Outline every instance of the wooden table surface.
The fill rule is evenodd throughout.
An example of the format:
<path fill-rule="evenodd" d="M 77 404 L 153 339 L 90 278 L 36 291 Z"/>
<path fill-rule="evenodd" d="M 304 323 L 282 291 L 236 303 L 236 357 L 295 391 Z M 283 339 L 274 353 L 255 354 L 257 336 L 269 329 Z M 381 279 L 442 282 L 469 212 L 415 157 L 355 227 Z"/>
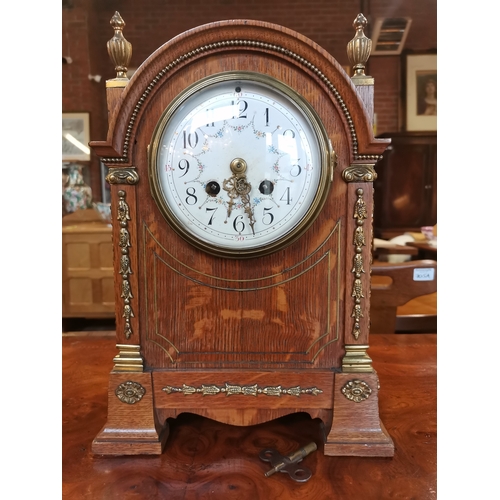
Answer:
<path fill-rule="evenodd" d="M 381 419 L 395 443 L 395 456 L 391 458 L 325 457 L 322 450 L 320 423 L 305 414 L 291 415 L 278 420 L 251 427 L 233 427 L 190 414 L 183 414 L 171 422 L 171 432 L 162 456 L 115 457 L 93 456 L 90 443 L 106 421 L 108 375 L 113 365 L 112 360 L 116 353 L 114 337 L 71 336 L 63 338 L 63 365 L 62 492 L 65 499 L 119 500 L 138 499 L 266 500 L 307 499 L 322 500 L 435 499 L 437 486 L 436 345 L 437 336 L 433 334 L 373 334 L 370 339 L 371 346 L 368 352 L 378 373 L 381 387 L 379 396 Z M 306 483 L 294 482 L 287 474 L 277 473 L 268 478 L 263 475 L 270 467 L 258 458 L 259 450 L 272 446 L 286 455 L 312 441 L 317 442 L 318 450 L 306 457 L 302 464 L 312 470 L 312 478 Z"/>

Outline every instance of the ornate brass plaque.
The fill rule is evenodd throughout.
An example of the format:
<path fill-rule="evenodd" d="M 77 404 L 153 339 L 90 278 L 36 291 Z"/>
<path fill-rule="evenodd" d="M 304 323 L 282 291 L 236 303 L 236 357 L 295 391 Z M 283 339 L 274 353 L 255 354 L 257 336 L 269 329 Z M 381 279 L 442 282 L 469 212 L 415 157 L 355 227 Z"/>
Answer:
<path fill-rule="evenodd" d="M 354 402 L 358 403 L 363 401 L 367 399 L 371 394 L 372 390 L 366 382 L 359 380 L 352 380 L 343 385 L 342 392 L 346 398 Z"/>
<path fill-rule="evenodd" d="M 298 386 L 290 388 L 284 388 L 280 385 L 274 386 L 261 387 L 256 384 L 247 386 L 234 385 L 227 383 L 223 386 L 211 385 L 202 385 L 198 387 L 189 386 L 185 384 L 181 387 L 166 386 L 162 390 L 169 394 L 182 392 L 184 395 L 201 394 L 204 396 L 209 395 L 225 394 L 226 396 L 235 395 L 257 396 L 260 394 L 271 396 L 281 397 L 281 395 L 290 395 L 298 397 L 305 394 L 316 396 L 324 391 L 315 387 L 311 388 L 302 388 Z"/>
<path fill-rule="evenodd" d="M 130 404 L 134 404 L 140 401 L 144 395 L 146 391 L 144 387 L 140 384 L 136 382 L 130 381 L 126 381 L 121 384 L 116 388 L 115 393 L 119 400 L 125 403 Z"/>

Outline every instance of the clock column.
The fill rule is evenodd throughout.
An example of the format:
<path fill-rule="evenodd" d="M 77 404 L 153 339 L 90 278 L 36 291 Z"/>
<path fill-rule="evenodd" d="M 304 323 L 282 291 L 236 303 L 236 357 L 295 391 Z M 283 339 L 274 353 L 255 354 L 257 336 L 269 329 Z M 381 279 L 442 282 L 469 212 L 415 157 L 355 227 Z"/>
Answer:
<path fill-rule="evenodd" d="M 107 180 L 111 187 L 111 211 L 113 222 L 113 253 L 115 285 L 116 346 L 119 352 L 113 360 L 114 366 L 109 376 L 108 397 L 108 416 L 106 424 L 92 443 L 92 452 L 99 454 L 160 454 L 168 436 L 167 424 L 160 425 L 154 411 L 152 373 L 144 371 L 144 362 L 141 352 L 139 322 L 136 315 L 139 298 L 137 241 L 136 196 L 135 187 L 140 178 L 134 166 L 128 162 L 127 151 L 116 151 L 104 143 L 96 141 L 90 144 L 102 158 L 103 163 L 108 167 Z M 110 22 L 114 30 L 114 35 L 107 45 L 109 55 L 115 65 L 116 78 L 106 81 L 106 90 L 109 122 L 113 121 L 121 96 L 130 81 L 126 75 L 132 52 L 131 44 L 125 39 L 122 33 L 125 23 L 117 11 Z"/>
<path fill-rule="evenodd" d="M 346 286 L 344 343 L 345 353 L 342 362 L 342 372 L 335 375 L 333 423 L 325 444 L 324 451 L 326 455 L 359 455 L 394 456 L 394 444 L 380 420 L 378 412 L 378 393 L 380 386 L 377 374 L 367 353 L 369 347 L 370 311 L 370 275 L 372 255 L 373 182 L 376 178 L 374 166 L 380 156 L 355 154 L 354 160 L 342 173 L 342 178 L 348 185 L 348 210 L 352 215 L 347 217 L 346 273 L 345 280 Z M 353 24 L 356 30 L 356 35 L 348 44 L 347 53 L 355 74 L 351 78 L 372 122 L 373 113 L 374 79 L 364 74 L 365 66 L 370 54 L 372 41 L 364 35 L 363 30 L 367 23 L 366 17 L 359 13 Z M 358 423 L 363 420 L 362 430 Z"/>

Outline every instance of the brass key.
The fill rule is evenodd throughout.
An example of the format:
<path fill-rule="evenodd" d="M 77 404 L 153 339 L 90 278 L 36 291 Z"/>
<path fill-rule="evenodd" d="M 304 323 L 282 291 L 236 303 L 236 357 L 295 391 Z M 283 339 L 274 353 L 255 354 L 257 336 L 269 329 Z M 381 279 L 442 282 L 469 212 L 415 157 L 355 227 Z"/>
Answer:
<path fill-rule="evenodd" d="M 261 451 L 259 455 L 261 460 L 270 462 L 273 468 L 266 472 L 264 476 L 268 477 L 277 472 L 288 473 L 292 479 L 298 482 L 305 482 L 309 480 L 313 473 L 309 469 L 298 465 L 306 456 L 317 449 L 316 442 L 312 442 L 287 456 L 282 456 L 276 449 L 266 449 Z"/>

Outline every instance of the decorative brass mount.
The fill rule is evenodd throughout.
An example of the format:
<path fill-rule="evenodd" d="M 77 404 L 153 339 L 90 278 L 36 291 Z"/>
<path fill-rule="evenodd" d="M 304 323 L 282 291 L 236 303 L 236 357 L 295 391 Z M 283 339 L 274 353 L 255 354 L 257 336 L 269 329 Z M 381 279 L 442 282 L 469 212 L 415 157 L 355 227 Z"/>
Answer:
<path fill-rule="evenodd" d="M 117 344 L 116 346 L 119 350 L 119 354 L 113 359 L 114 365 L 113 371 L 118 372 L 143 372 L 143 359 L 140 352 L 140 345 L 135 345 Z"/>
<path fill-rule="evenodd" d="M 354 74 L 351 78 L 355 81 L 356 85 L 373 85 L 375 79 L 365 74 L 365 67 L 371 52 L 372 42 L 364 33 L 364 29 L 368 23 L 366 18 L 362 13 L 358 14 L 353 23 L 353 27 L 356 29 L 356 33 L 353 39 L 347 44 L 347 52 L 348 58 L 354 70 Z"/>
<path fill-rule="evenodd" d="M 130 236 L 128 229 L 128 223 L 131 219 L 129 205 L 125 202 L 126 192 L 121 190 L 117 192 L 119 199 L 118 203 L 117 218 L 119 222 L 120 228 L 119 247 L 121 248 L 120 267 L 119 272 L 122 277 L 122 290 L 121 297 L 124 303 L 122 316 L 125 320 L 124 333 L 128 340 L 132 334 L 131 318 L 135 316 L 131 304 L 133 297 L 129 280 L 129 276 L 132 272 L 130 264 L 129 248 L 131 247 Z"/>
<path fill-rule="evenodd" d="M 375 172 L 373 164 L 368 164 L 362 165 L 358 164 L 354 164 L 345 168 L 342 172 L 342 177 L 344 181 L 348 183 L 355 182 L 372 182 L 377 179 L 377 173 Z"/>
<path fill-rule="evenodd" d="M 182 392 L 184 395 L 201 394 L 204 396 L 209 395 L 216 395 L 221 393 L 227 396 L 234 395 L 245 395 L 256 396 L 260 394 L 271 396 L 281 397 L 281 395 L 290 395 L 298 397 L 305 394 L 316 396 L 324 391 L 315 387 L 311 388 L 303 389 L 299 386 L 294 387 L 287 389 L 280 386 L 260 387 L 256 384 L 248 386 L 242 386 L 226 383 L 222 386 L 212 385 L 202 385 L 198 387 L 189 386 L 185 384 L 181 387 L 166 386 L 162 390 L 169 394 Z"/>
<path fill-rule="evenodd" d="M 110 21 L 110 23 L 114 30 L 114 35 L 107 43 L 107 49 L 110 57 L 115 66 L 116 78 L 106 82 L 106 87 L 122 87 L 126 86 L 129 80 L 127 76 L 127 70 L 132 54 L 132 44 L 125 39 L 122 31 L 125 26 L 125 22 L 118 12 L 117 10 Z"/>
<path fill-rule="evenodd" d="M 108 173 L 106 177 L 106 181 L 111 184 L 123 184 L 134 185 L 139 181 L 139 177 L 135 167 L 121 167 L 119 168 L 109 168 Z"/>
<path fill-rule="evenodd" d="M 344 385 L 341 390 L 344 396 L 348 399 L 354 402 L 359 403 L 367 399 L 371 395 L 372 391 L 370 387 L 366 382 L 359 380 L 351 380 Z"/>
<path fill-rule="evenodd" d="M 144 395 L 146 391 L 144 387 L 140 384 L 136 382 L 131 381 L 127 381 L 122 383 L 116 388 L 115 393 L 118 399 L 124 403 L 129 404 L 134 404 L 140 401 Z"/>
<path fill-rule="evenodd" d="M 363 317 L 361 304 L 362 300 L 365 296 L 363 292 L 361 278 L 363 273 L 365 273 L 364 266 L 363 251 L 363 247 L 366 246 L 365 235 L 363 227 L 364 222 L 368 217 L 366 205 L 363 199 L 364 190 L 360 188 L 356 190 L 357 198 L 355 205 L 353 217 L 356 221 L 356 228 L 353 237 L 353 243 L 355 247 L 355 254 L 353 260 L 353 267 L 351 272 L 356 276 L 353 285 L 352 296 L 355 302 L 351 316 L 355 319 L 352 335 L 357 340 L 361 332 L 361 318 Z"/>
<path fill-rule="evenodd" d="M 373 373 L 372 360 L 368 355 L 367 351 L 370 345 L 350 344 L 351 345 L 345 344 L 345 354 L 342 360 L 342 372 L 347 373 L 351 372 L 354 373 Z"/>

